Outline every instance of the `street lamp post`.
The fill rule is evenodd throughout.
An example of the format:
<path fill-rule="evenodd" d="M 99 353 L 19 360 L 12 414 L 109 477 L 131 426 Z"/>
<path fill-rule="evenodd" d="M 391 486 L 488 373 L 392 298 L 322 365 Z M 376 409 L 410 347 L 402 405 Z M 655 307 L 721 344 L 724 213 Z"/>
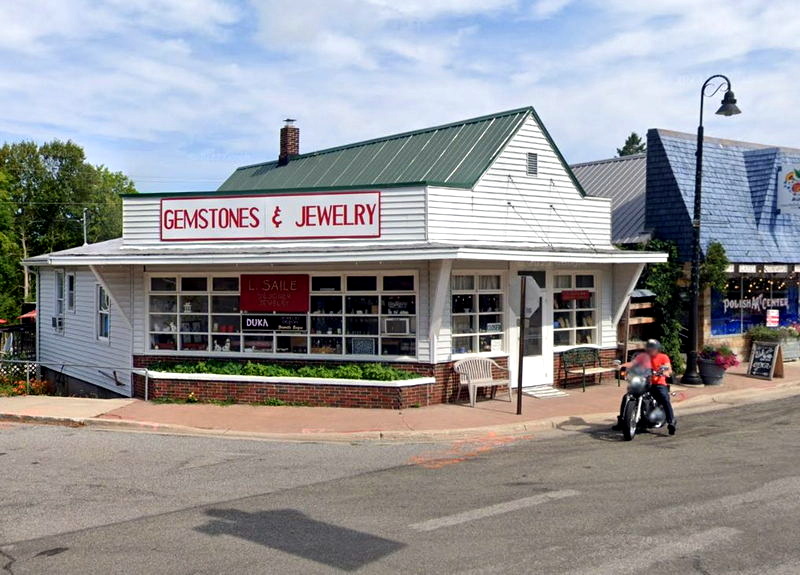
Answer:
<path fill-rule="evenodd" d="M 687 367 L 682 379 L 682 384 L 700 385 L 702 382 L 697 369 L 700 280 L 700 269 L 702 253 L 700 238 L 701 212 L 702 202 L 702 175 L 704 132 L 703 122 L 704 98 L 713 96 L 725 86 L 725 92 L 721 105 L 716 114 L 724 116 L 736 115 L 742 113 L 736 104 L 737 101 L 732 90 L 730 81 L 725 75 L 713 75 L 706 80 L 701 88 L 700 109 L 700 118 L 697 135 L 695 186 L 693 218 L 692 224 L 693 234 L 689 318 L 688 327 L 689 331 L 687 357 Z M 710 93 L 706 93 L 709 86 L 716 78 L 724 81 Z"/>

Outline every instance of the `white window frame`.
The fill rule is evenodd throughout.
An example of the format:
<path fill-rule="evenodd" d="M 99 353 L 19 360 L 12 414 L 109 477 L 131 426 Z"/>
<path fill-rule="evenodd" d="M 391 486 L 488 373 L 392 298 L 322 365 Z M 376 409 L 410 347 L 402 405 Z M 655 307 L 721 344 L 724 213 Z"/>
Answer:
<path fill-rule="evenodd" d="M 315 272 L 297 271 L 275 272 L 271 270 L 239 271 L 204 273 L 192 273 L 150 272 L 145 275 L 146 300 L 145 345 L 144 353 L 155 355 L 173 355 L 182 356 L 248 358 L 263 361 L 271 359 L 315 359 L 358 362 L 379 361 L 417 362 L 420 355 L 420 318 L 422 314 L 420 296 L 419 269 L 414 268 L 375 271 L 363 270 L 353 273 L 337 271 L 329 272 Z M 221 335 L 213 331 L 213 316 L 226 314 L 214 313 L 211 298 L 215 295 L 233 295 L 234 292 L 213 292 L 213 278 L 237 277 L 241 283 L 241 275 L 261 273 L 273 275 L 296 274 L 309 274 L 309 298 L 316 295 L 330 295 L 342 297 L 342 313 L 331 315 L 342 319 L 342 334 L 312 334 L 312 323 L 318 316 L 310 306 L 308 314 L 284 314 L 286 315 L 306 315 L 306 330 L 301 333 L 265 333 L 264 337 L 273 336 L 272 352 L 245 352 L 244 343 L 245 333 L 241 330 L 230 335 L 239 338 L 240 351 L 214 351 L 214 336 Z M 346 334 L 346 318 L 355 316 L 346 313 L 346 299 L 348 295 L 370 295 L 378 297 L 378 313 L 372 316 L 377 318 L 379 327 L 378 334 L 361 336 L 375 340 L 376 355 L 347 354 L 347 339 L 360 336 Z M 201 332 L 190 332 L 199 335 L 208 335 L 208 350 L 180 350 L 181 334 L 181 326 L 179 304 L 181 295 L 204 295 L 209 298 L 207 311 L 199 315 L 208 315 L 208 330 Z M 150 298 L 154 295 L 174 295 L 176 299 L 176 316 L 175 349 L 153 349 L 150 335 L 155 333 L 151 327 L 152 315 L 160 314 L 151 311 Z M 384 295 L 413 295 L 415 299 L 415 314 L 406 316 L 383 315 L 381 299 Z M 400 338 L 414 341 L 415 355 L 381 355 L 383 339 L 393 339 Z M 415 333 L 404 335 L 383 333 L 384 318 L 407 317 L 416 323 Z M 341 337 L 342 354 L 311 353 L 312 338 Z M 306 353 L 277 352 L 277 338 L 282 335 L 306 338 Z M 410 291 L 388 291 L 383 289 L 383 281 L 386 276 L 412 276 L 415 288 Z M 376 291 L 347 291 L 347 277 L 367 276 L 376 278 Z M 315 292 L 310 290 L 314 277 L 340 277 L 340 291 L 330 292 Z M 181 292 L 182 278 L 199 277 L 207 278 L 207 290 L 203 292 Z M 172 292 L 151 291 L 152 278 L 168 278 L 176 280 L 176 290 Z M 240 311 L 231 315 L 245 315 Z M 170 311 L 160 315 L 172 315 Z"/>
<path fill-rule="evenodd" d="M 74 272 L 68 272 L 65 277 L 65 301 L 66 311 L 73 313 L 76 313 L 77 283 L 77 274 Z"/>
<path fill-rule="evenodd" d="M 596 269 L 578 270 L 570 270 L 558 269 L 552 271 L 551 308 L 553 330 L 553 351 L 557 353 L 578 347 L 602 347 L 602 332 L 601 328 L 602 318 L 601 284 L 603 276 L 602 272 Z M 564 291 L 585 291 L 594 293 L 594 307 L 589 308 L 571 309 L 572 315 L 576 316 L 578 311 L 590 311 L 594 313 L 595 325 L 591 327 L 577 326 L 571 326 L 567 328 L 555 328 L 558 311 L 568 311 L 555 308 L 556 299 L 558 294 Z M 594 341 L 590 343 L 577 343 L 577 330 L 594 330 Z M 593 276 L 593 288 L 576 287 L 575 276 Z M 571 288 L 556 287 L 558 276 L 571 276 Z M 570 332 L 570 344 L 557 345 L 556 340 L 556 334 Z"/>
<path fill-rule="evenodd" d="M 64 269 L 58 269 L 54 271 L 54 322 L 53 329 L 56 334 L 64 334 L 65 305 L 66 275 Z"/>
<path fill-rule="evenodd" d="M 450 334 L 451 338 L 450 349 L 451 360 L 478 355 L 488 357 L 505 357 L 509 355 L 508 342 L 509 308 L 507 278 L 507 272 L 499 270 L 469 270 L 452 270 L 450 278 L 450 303 L 449 307 L 450 319 Z M 475 332 L 468 334 L 455 334 L 453 329 L 454 323 L 453 318 L 452 299 L 453 295 L 474 295 L 477 308 L 468 314 L 474 318 Z M 496 312 L 479 312 L 479 295 L 496 294 L 501 295 L 501 309 Z M 499 332 L 480 331 L 480 315 L 500 315 L 502 326 Z M 502 349 L 498 351 L 480 351 L 480 336 L 499 335 L 502 342 Z M 453 351 L 454 339 L 472 337 L 475 341 L 475 352 L 458 353 Z M 453 278 L 457 276 L 473 276 L 475 284 L 472 290 L 455 290 Z M 498 276 L 500 283 L 500 288 L 496 290 L 480 290 L 480 276 Z"/>
<path fill-rule="evenodd" d="M 95 331 L 97 340 L 107 342 L 110 340 L 111 332 L 111 302 L 110 297 L 104 286 L 98 283 L 95 288 Z M 107 327 L 107 333 L 103 334 L 101 328 L 101 321 L 104 316 Z"/>

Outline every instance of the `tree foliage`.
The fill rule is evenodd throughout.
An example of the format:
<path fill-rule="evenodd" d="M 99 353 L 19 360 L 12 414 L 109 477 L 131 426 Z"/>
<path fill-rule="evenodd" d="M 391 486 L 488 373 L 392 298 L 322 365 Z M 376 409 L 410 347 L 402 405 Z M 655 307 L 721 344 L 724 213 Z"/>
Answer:
<path fill-rule="evenodd" d="M 706 249 L 705 257 L 701 265 L 701 270 L 700 279 L 702 288 L 709 287 L 721 292 L 725 291 L 728 279 L 727 270 L 730 263 L 725 251 L 724 246 L 718 242 L 711 242 Z"/>
<path fill-rule="evenodd" d="M 655 310 L 657 323 L 658 337 L 665 352 L 671 357 L 676 373 L 683 373 L 685 366 L 681 350 L 681 344 L 685 321 L 684 312 L 688 304 L 686 286 L 689 279 L 686 276 L 683 263 L 679 260 L 677 246 L 672 242 L 655 239 L 644 245 L 641 249 L 668 253 L 668 262 L 648 265 L 645 269 L 639 281 L 639 286 L 655 292 L 656 305 Z M 727 268 L 729 263 L 724 246 L 718 242 L 711 242 L 707 248 L 704 260 L 701 267 L 701 291 L 709 287 L 723 291 L 727 283 Z"/>
<path fill-rule="evenodd" d="M 622 148 L 617 148 L 617 155 L 620 157 L 642 153 L 646 151 L 646 145 L 641 138 L 636 132 L 632 132 L 626 140 Z"/>
<path fill-rule="evenodd" d="M 670 356 L 676 373 L 682 373 L 686 367 L 681 350 L 681 339 L 683 327 L 683 318 L 682 313 L 685 307 L 682 285 L 684 276 L 683 266 L 679 260 L 677 246 L 671 242 L 655 239 L 647 243 L 643 248 L 649 251 L 657 251 L 667 253 L 669 257 L 667 262 L 648 265 L 640 278 L 639 285 L 654 292 L 656 301 L 655 312 L 657 323 L 658 337 L 666 354 Z"/>
<path fill-rule="evenodd" d="M 3 145 L 0 149 L 0 171 L 3 175 L 0 214 L 0 246 L 4 263 L 0 268 L 0 286 L 3 295 L 11 293 L 11 312 L 3 311 L 6 317 L 18 309 L 23 297 L 31 299 L 29 276 L 20 267 L 20 259 L 77 246 L 83 244 L 83 220 L 85 208 L 88 222 L 88 241 L 92 243 L 121 236 L 121 193 L 136 193 L 133 183 L 123 174 L 89 164 L 82 148 L 73 142 L 55 140 L 41 145 L 29 141 Z"/>

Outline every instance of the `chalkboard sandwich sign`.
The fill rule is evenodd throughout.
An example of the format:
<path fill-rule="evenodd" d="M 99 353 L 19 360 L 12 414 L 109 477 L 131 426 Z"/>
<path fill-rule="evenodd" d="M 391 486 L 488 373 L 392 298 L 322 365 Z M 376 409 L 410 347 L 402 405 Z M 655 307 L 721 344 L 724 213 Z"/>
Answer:
<path fill-rule="evenodd" d="M 774 377 L 783 377 L 783 358 L 781 344 L 777 342 L 754 341 L 752 346 L 749 365 L 747 374 L 751 377 L 770 380 Z"/>

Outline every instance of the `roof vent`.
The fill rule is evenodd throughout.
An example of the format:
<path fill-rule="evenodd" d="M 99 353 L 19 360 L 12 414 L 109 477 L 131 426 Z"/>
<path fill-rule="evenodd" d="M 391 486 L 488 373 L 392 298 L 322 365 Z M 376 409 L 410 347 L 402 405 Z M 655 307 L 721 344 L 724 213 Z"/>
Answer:
<path fill-rule="evenodd" d="M 526 172 L 528 176 L 538 176 L 538 155 L 535 153 L 527 153 L 526 164 Z"/>
<path fill-rule="evenodd" d="M 278 164 L 282 166 L 287 165 L 291 159 L 299 155 L 299 129 L 294 125 L 295 119 L 287 118 L 284 126 L 280 132 L 280 148 Z"/>

